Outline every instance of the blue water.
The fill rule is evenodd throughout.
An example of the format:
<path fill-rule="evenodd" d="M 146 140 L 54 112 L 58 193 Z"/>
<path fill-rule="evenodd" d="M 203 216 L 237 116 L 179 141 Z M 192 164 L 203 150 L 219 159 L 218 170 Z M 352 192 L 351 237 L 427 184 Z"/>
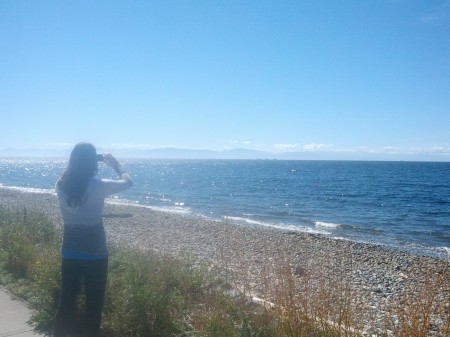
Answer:
<path fill-rule="evenodd" d="M 269 226 L 323 234 L 328 236 L 356 241 L 377 243 L 426 254 L 446 256 L 450 246 L 450 163 L 406 162 L 299 161 L 257 160 L 150 160 L 129 160 L 124 163 L 136 183 L 132 189 L 116 197 L 115 201 L 150 207 L 169 212 L 190 213 L 216 219 L 224 219 L 250 226 Z M 12 160 L 0 159 L 0 183 L 4 188 L 19 187 L 29 191 L 49 191 L 66 165 L 64 160 Z M 100 171 L 101 176 L 111 176 L 111 171 L 101 166 Z"/>

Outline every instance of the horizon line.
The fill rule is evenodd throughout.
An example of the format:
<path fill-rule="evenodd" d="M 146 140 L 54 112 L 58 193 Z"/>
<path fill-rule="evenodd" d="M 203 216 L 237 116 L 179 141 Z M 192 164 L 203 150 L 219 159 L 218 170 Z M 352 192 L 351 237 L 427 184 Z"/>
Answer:
<path fill-rule="evenodd" d="M 303 160 L 357 161 L 395 161 L 440 162 L 450 162 L 450 152 L 442 151 L 392 152 L 374 151 L 376 150 L 366 148 L 352 149 L 335 149 L 284 151 L 271 151 L 241 147 L 218 150 L 212 149 L 201 149 L 170 147 L 162 147 L 142 149 L 143 148 L 115 148 L 104 146 L 97 146 L 98 152 L 111 152 L 122 158 L 135 159 L 244 159 Z M 70 148 L 0 148 L 0 158 L 66 158 L 70 153 Z"/>

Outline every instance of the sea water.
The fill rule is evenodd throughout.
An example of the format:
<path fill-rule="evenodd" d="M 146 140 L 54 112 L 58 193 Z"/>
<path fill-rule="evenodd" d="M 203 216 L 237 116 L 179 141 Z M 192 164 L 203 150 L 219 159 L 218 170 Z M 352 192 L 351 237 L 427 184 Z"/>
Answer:
<path fill-rule="evenodd" d="M 140 207 L 149 207 L 168 212 L 185 213 L 234 222 L 247 226 L 266 226 L 321 234 L 340 239 L 381 244 L 428 255 L 447 256 L 450 245 L 450 163 L 410 162 L 301 161 L 261 160 L 179 160 L 132 159 L 124 161 L 124 165 L 131 174 L 135 183 L 132 189 L 114 197 L 110 202 L 125 203 Z M 0 159 L 0 185 L 4 188 L 13 188 L 28 192 L 53 192 L 54 184 L 66 165 L 65 160 L 9 159 Z M 114 177 L 113 171 L 100 164 L 99 175 L 106 177 Z"/>

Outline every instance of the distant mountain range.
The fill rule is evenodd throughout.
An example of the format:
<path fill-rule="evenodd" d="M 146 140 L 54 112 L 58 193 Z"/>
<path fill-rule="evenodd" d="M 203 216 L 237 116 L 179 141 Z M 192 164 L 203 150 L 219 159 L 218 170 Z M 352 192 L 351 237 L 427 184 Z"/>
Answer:
<path fill-rule="evenodd" d="M 290 160 L 364 160 L 409 161 L 450 161 L 450 156 L 429 153 L 415 154 L 398 154 L 376 153 L 353 152 L 321 151 L 285 152 L 279 153 L 242 148 L 238 148 L 226 150 L 188 149 L 170 147 L 168 148 L 142 149 L 106 149 L 98 148 L 98 153 L 110 152 L 120 158 L 178 159 L 267 159 Z M 0 157 L 7 158 L 68 158 L 71 149 L 13 149 L 0 149 Z"/>
<path fill-rule="evenodd" d="M 96 149 L 98 153 L 103 153 L 110 152 L 118 157 L 129 158 L 147 158 L 170 159 L 274 159 L 279 156 L 273 153 L 243 148 L 226 150 L 191 149 L 173 148 L 175 147 L 148 149 L 104 149 L 100 147 Z M 11 148 L 7 149 L 0 149 L 0 157 L 58 157 L 66 158 L 70 153 L 71 149 L 14 149 Z"/>
<path fill-rule="evenodd" d="M 226 150 L 191 149 L 169 148 L 157 148 L 159 149 L 139 150 L 118 150 L 115 152 L 119 153 L 124 157 L 149 158 L 186 159 L 275 159 L 276 155 L 272 153 L 268 152 L 242 148 Z"/>

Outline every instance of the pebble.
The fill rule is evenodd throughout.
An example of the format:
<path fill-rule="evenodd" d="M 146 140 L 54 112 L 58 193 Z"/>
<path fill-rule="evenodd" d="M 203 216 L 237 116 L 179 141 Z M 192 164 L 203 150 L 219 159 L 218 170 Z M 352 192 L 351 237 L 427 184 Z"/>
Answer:
<path fill-rule="evenodd" d="M 319 235 L 254 226 L 245 226 L 219 221 L 214 221 L 198 216 L 166 213 L 142 207 L 111 204 L 106 204 L 104 222 L 109 245 L 124 247 L 179 257 L 194 257 L 208 265 L 218 267 L 238 286 L 243 284 L 254 296 L 273 302 L 277 302 L 266 290 L 275 284 L 283 285 L 282 275 L 293 275 L 299 286 L 310 280 L 310 286 L 316 289 L 329 285 L 341 284 L 344 290 L 354 294 L 353 303 L 370 309 L 364 319 L 371 324 L 379 325 L 376 329 L 382 329 L 387 316 L 386 308 L 394 306 L 406 291 L 416 295 L 429 278 L 450 280 L 450 261 L 433 257 L 414 255 L 410 253 L 371 244 L 366 244 L 334 239 Z M 57 224 L 61 227 L 61 219 L 55 196 L 41 193 L 26 193 L 0 188 L 0 207 L 26 207 L 44 212 Z M 450 281 L 446 285 L 439 294 L 440 303 L 449 303 L 450 293 Z"/>

